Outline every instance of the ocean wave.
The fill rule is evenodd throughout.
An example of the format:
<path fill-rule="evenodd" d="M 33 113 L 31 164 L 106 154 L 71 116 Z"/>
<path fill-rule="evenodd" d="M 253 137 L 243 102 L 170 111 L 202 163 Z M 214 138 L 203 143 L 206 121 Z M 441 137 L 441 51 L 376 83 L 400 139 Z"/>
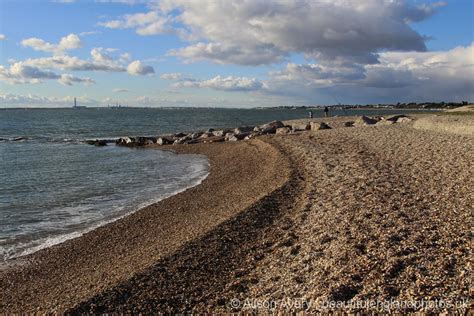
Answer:
<path fill-rule="evenodd" d="M 201 183 L 209 176 L 209 163 L 206 159 L 206 163 L 196 163 L 191 166 L 190 174 L 182 175 L 181 178 L 190 178 L 194 180 L 188 182 L 186 185 L 174 190 L 165 193 L 153 198 L 149 198 L 127 209 L 125 213 L 110 218 L 99 220 L 86 227 L 81 227 L 80 229 L 57 235 L 51 235 L 25 242 L 16 242 L 12 245 L 11 240 L 9 245 L 0 246 L 0 257 L 4 261 L 28 255 L 38 251 L 64 242 L 71 239 L 77 238 L 97 228 L 118 220 L 135 212 L 143 208 L 185 191 Z M 1 239 L 0 243 L 7 243 L 9 239 Z M 47 226 L 51 224 L 45 222 L 44 225 Z M 118 201 L 118 205 L 124 202 L 122 201 Z"/>

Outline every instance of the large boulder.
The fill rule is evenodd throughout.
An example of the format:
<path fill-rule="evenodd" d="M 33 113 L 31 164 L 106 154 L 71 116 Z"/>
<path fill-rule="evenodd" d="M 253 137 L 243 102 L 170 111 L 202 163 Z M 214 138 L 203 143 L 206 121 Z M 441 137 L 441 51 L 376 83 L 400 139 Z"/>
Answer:
<path fill-rule="evenodd" d="M 409 117 L 402 117 L 398 118 L 396 122 L 399 123 L 407 123 L 412 121 L 413 119 Z"/>
<path fill-rule="evenodd" d="M 251 132 L 255 129 L 254 128 L 253 126 L 243 126 L 235 128 L 233 132 L 234 132 L 234 134 L 250 133 Z"/>
<path fill-rule="evenodd" d="M 156 143 L 159 145 L 165 145 L 172 144 L 173 142 L 173 140 L 169 138 L 165 137 L 160 137 L 158 138 Z"/>
<path fill-rule="evenodd" d="M 226 133 L 225 138 L 226 141 L 235 141 L 244 139 L 247 136 L 251 134 L 251 132 L 246 132 L 236 133 L 228 132 L 230 133 Z"/>
<path fill-rule="evenodd" d="M 187 136 L 187 134 L 180 132 L 178 133 L 176 133 L 171 136 L 176 139 L 181 138 Z"/>
<path fill-rule="evenodd" d="M 378 121 L 372 118 L 370 118 L 366 116 L 362 116 L 357 118 L 354 124 L 356 126 L 363 126 L 376 124 Z"/>
<path fill-rule="evenodd" d="M 90 145 L 93 145 L 98 147 L 107 146 L 107 140 L 101 140 L 97 139 L 95 140 L 87 140 L 86 143 Z"/>
<path fill-rule="evenodd" d="M 205 132 L 198 138 L 203 139 L 204 139 L 214 136 L 212 132 Z"/>
<path fill-rule="evenodd" d="M 123 145 L 121 146 L 128 145 L 132 144 L 132 139 L 129 137 L 122 137 L 124 138 L 120 138 L 116 140 L 116 144 L 119 145 Z"/>
<path fill-rule="evenodd" d="M 383 125 L 391 125 L 395 123 L 395 121 L 387 120 L 388 119 L 383 119 L 379 121 L 375 124 L 378 126 Z"/>
<path fill-rule="evenodd" d="M 282 128 L 277 128 L 276 130 L 276 134 L 281 135 L 289 134 L 291 131 L 292 130 L 288 127 L 280 127 Z"/>
<path fill-rule="evenodd" d="M 403 115 L 392 115 L 386 118 L 387 121 L 395 122 L 394 123 L 398 121 L 398 119 L 407 117 L 408 116 L 401 114 Z"/>
<path fill-rule="evenodd" d="M 309 122 L 306 122 L 302 123 L 296 123 L 292 124 L 292 129 L 297 131 L 306 130 L 310 130 L 311 128 L 311 126 Z"/>
<path fill-rule="evenodd" d="M 201 132 L 196 132 L 194 133 L 193 133 L 190 135 L 191 139 L 195 140 L 196 139 L 200 137 L 200 136 L 204 134 Z"/>
<path fill-rule="evenodd" d="M 226 129 L 222 129 L 224 130 L 213 130 L 212 132 L 213 136 L 219 137 L 226 136 L 224 135 L 232 130 Z"/>
<path fill-rule="evenodd" d="M 175 140 L 173 144 L 173 145 L 177 145 L 184 144 L 189 141 L 193 139 L 191 137 L 190 135 L 186 135 L 186 136 L 181 137 Z"/>
<path fill-rule="evenodd" d="M 254 128 L 254 131 L 259 133 L 262 134 L 271 134 L 275 133 L 278 128 L 280 128 L 284 127 L 284 124 L 280 121 L 273 121 L 268 123 Z"/>
<path fill-rule="evenodd" d="M 311 130 L 313 131 L 320 130 L 331 129 L 331 128 L 327 123 L 323 122 L 311 122 L 310 125 Z"/>

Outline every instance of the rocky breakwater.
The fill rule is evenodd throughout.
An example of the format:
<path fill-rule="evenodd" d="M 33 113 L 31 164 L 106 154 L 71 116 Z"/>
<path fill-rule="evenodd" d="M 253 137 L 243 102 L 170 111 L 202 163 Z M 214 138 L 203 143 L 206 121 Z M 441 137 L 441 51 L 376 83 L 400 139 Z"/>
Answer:
<path fill-rule="evenodd" d="M 262 125 L 254 126 L 243 126 L 232 129 L 209 129 L 205 131 L 189 132 L 185 133 L 183 132 L 152 137 L 123 137 L 116 140 L 91 140 L 86 143 L 98 146 L 104 146 L 113 141 L 118 146 L 136 147 L 156 144 L 161 146 L 170 145 L 187 145 L 199 143 L 207 143 L 231 141 L 238 141 L 251 139 L 259 136 L 272 134 L 283 135 L 306 131 L 315 131 L 332 129 L 331 122 L 314 121 L 306 121 L 301 120 L 291 124 L 285 124 L 280 121 L 273 121 Z M 343 127 L 353 127 L 371 125 L 389 125 L 397 123 L 405 123 L 413 120 L 405 115 L 394 115 L 387 117 L 371 117 L 363 116 L 359 117 L 354 120 L 348 120 L 344 122 Z"/>

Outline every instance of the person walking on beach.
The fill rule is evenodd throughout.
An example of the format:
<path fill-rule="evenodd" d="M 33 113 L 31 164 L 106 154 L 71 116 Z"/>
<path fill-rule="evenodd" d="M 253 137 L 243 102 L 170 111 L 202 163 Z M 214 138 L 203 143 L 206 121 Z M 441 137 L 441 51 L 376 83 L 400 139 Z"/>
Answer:
<path fill-rule="evenodd" d="M 329 117 L 328 116 L 329 109 L 326 105 L 324 109 L 325 117 Z"/>
<path fill-rule="evenodd" d="M 309 112 L 309 118 L 313 118 L 313 113 L 311 109 Z"/>

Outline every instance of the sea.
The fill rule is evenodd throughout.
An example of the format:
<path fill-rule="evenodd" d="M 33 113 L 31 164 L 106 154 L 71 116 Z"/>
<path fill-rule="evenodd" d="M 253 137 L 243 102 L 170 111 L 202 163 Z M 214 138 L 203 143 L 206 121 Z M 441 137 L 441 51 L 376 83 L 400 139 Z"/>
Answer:
<path fill-rule="evenodd" d="M 171 152 L 150 149 L 121 147 L 110 144 L 104 147 L 89 146 L 84 141 L 94 139 L 114 139 L 126 136 L 155 136 L 169 133 L 262 124 L 270 121 L 303 118 L 308 116 L 308 109 L 227 109 L 205 108 L 116 108 L 12 109 L 2 108 L 0 112 L 0 261 L 23 256 L 81 235 L 97 227 L 118 219 L 139 209 L 185 190 L 202 182 L 209 174 L 209 163 L 205 156 L 197 155 L 178 155 Z M 391 114 L 394 110 L 377 109 L 373 110 L 331 110 L 330 114 L 334 116 L 355 115 L 378 115 Z M 313 110 L 314 117 L 323 116 L 323 110 Z M 397 110 L 397 113 L 414 111 Z"/>

